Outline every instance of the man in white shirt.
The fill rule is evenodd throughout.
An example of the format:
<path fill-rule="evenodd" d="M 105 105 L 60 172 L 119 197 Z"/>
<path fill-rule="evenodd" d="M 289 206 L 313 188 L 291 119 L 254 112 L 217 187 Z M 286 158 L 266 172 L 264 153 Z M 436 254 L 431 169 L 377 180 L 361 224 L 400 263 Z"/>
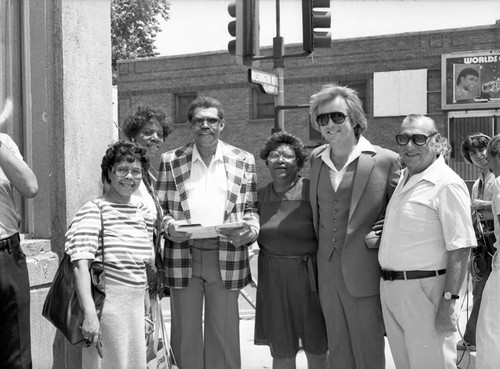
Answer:
<path fill-rule="evenodd" d="M 35 176 L 23 159 L 15 142 L 6 134 L 0 132 L 0 367 L 7 369 L 32 369 L 30 335 L 30 287 L 25 255 L 20 247 L 19 228 L 21 219 L 14 200 L 14 188 L 24 197 L 29 198 L 34 197 L 38 191 L 38 184 Z"/>
<path fill-rule="evenodd" d="M 179 367 L 183 369 L 241 369 L 239 339 L 239 323 L 238 300 L 239 290 L 251 281 L 247 247 L 257 239 L 260 226 L 256 205 L 257 200 L 255 162 L 253 155 L 218 139 L 225 125 L 223 108 L 218 100 L 208 97 L 199 97 L 188 107 L 188 125 L 193 135 L 193 142 L 163 154 L 156 187 L 159 200 L 164 210 L 164 230 L 167 240 L 165 247 L 166 284 L 170 287 L 172 320 L 171 330 L 172 346 Z M 240 221 L 240 226 L 236 228 L 219 230 L 219 237 L 193 239 L 192 234 L 185 232 L 179 226 L 186 223 L 213 226 Z M 205 306 L 204 325 L 202 324 L 203 306 Z"/>
<path fill-rule="evenodd" d="M 381 274 L 380 294 L 385 325 L 395 364 L 398 369 L 456 369 L 456 339 L 453 334 L 457 329 L 456 303 L 466 272 L 470 248 L 476 246 L 476 239 L 472 225 L 469 194 L 465 183 L 445 162 L 442 148 L 447 146 L 446 140 L 440 136 L 433 120 L 423 115 L 410 115 L 403 120 L 400 132 L 396 137 L 401 158 L 406 167 L 387 208 L 379 253 L 379 261 L 382 269 Z"/>

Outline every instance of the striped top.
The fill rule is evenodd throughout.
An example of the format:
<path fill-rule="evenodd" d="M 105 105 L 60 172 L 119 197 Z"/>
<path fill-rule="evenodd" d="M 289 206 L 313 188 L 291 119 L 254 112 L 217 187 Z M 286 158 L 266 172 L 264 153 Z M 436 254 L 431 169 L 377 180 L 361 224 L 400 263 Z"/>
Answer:
<path fill-rule="evenodd" d="M 84 259 L 102 261 L 102 243 L 99 235 L 101 228 L 100 211 L 96 203 L 101 207 L 104 225 L 105 257 L 105 263 L 106 279 L 118 284 L 137 287 L 146 286 L 145 262 L 151 262 L 153 255 L 152 242 L 153 220 L 146 205 L 123 204 L 111 203 L 101 198 L 96 200 L 88 202 L 79 210 L 72 222 L 66 234 L 65 249 L 72 261 Z"/>

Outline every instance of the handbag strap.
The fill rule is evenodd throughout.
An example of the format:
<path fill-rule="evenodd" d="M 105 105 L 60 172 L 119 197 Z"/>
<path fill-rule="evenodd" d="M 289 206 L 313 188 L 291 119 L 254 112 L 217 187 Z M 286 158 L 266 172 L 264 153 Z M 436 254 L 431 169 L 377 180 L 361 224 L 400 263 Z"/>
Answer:
<path fill-rule="evenodd" d="M 104 243 L 105 245 L 104 238 L 104 224 L 103 220 L 102 209 L 100 205 L 94 199 L 93 203 L 97 206 L 99 210 L 101 227 L 99 234 L 100 239 L 101 237 L 102 257 L 102 263 L 103 273 L 105 269 L 105 254 Z M 103 289 L 105 286 L 105 279 L 103 279 Z"/>

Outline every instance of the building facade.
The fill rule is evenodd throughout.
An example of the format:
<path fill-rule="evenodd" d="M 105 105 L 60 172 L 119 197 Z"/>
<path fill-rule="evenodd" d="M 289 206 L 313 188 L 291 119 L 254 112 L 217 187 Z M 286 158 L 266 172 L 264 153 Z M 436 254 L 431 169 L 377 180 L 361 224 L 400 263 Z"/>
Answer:
<path fill-rule="evenodd" d="M 500 49 L 500 20 L 493 25 L 434 31 L 338 40 L 333 40 L 330 49 L 318 49 L 308 57 L 285 59 L 284 80 L 285 105 L 307 105 L 311 95 L 327 83 L 339 83 L 356 89 L 363 101 L 368 120 L 368 129 L 365 135 L 372 143 L 396 150 L 395 135 L 403 118 L 410 113 L 427 114 L 435 120 L 440 131 L 448 137 L 453 150 L 450 159 L 451 165 L 468 183 L 478 176 L 476 170 L 463 162 L 459 150 L 460 143 L 467 134 L 480 131 L 492 135 L 500 132 L 498 127 L 500 111 L 496 103 L 464 105 L 465 109 L 459 104 L 443 109 L 442 97 L 446 90 L 442 78 L 442 56 L 454 53 L 494 53 Z M 168 111 L 174 126 L 174 131 L 165 144 L 165 150 L 176 147 L 189 139 L 185 114 L 187 104 L 197 96 L 208 95 L 219 99 L 225 108 L 226 126 L 221 139 L 254 153 L 257 158 L 259 184 L 263 185 L 270 180 L 265 164 L 258 158 L 259 151 L 274 126 L 274 97 L 263 93 L 257 86 L 248 82 L 248 68 L 236 64 L 234 58 L 225 51 L 124 61 L 119 63 L 118 95 L 119 123 L 123 122 L 126 115 L 139 104 L 157 105 Z M 310 127 L 307 109 L 285 110 L 285 130 L 300 136 L 311 149 L 321 141 L 321 137 Z M 273 73 L 273 61 L 259 61 L 254 69 Z M 284 54 L 295 54 L 302 52 L 301 45 L 288 45 Z M 261 49 L 261 55 L 272 54 L 272 49 Z M 303 174 L 308 175 L 307 167 Z"/>

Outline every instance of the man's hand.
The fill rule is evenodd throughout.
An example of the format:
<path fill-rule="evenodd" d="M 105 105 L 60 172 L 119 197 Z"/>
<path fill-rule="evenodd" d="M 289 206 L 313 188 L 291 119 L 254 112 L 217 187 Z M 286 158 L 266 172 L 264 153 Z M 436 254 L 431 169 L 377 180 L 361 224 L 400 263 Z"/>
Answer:
<path fill-rule="evenodd" d="M 374 224 L 372 227 L 372 231 L 374 231 L 377 236 L 381 235 L 383 229 L 384 223 L 384 219 L 381 219 L 374 223 Z"/>
<path fill-rule="evenodd" d="M 176 220 L 165 223 L 164 228 L 164 234 L 165 238 L 177 243 L 183 242 L 188 240 L 193 237 L 192 236 L 189 232 L 185 232 L 179 231 L 176 230 L 176 224 L 178 224 L 182 222 L 177 221 L 174 221 Z M 183 221 L 182 224 L 184 224 L 184 222 Z"/>
<path fill-rule="evenodd" d="M 455 311 L 455 301 L 447 301 L 443 299 L 439 305 L 436 317 L 435 323 L 438 333 L 444 334 L 445 336 L 449 336 L 457 331 L 457 315 Z"/>
<path fill-rule="evenodd" d="M 220 235 L 225 237 L 232 243 L 236 246 L 242 246 L 253 242 L 256 240 L 257 236 L 256 232 L 244 221 L 242 226 L 237 228 L 221 228 L 216 230 Z"/>

